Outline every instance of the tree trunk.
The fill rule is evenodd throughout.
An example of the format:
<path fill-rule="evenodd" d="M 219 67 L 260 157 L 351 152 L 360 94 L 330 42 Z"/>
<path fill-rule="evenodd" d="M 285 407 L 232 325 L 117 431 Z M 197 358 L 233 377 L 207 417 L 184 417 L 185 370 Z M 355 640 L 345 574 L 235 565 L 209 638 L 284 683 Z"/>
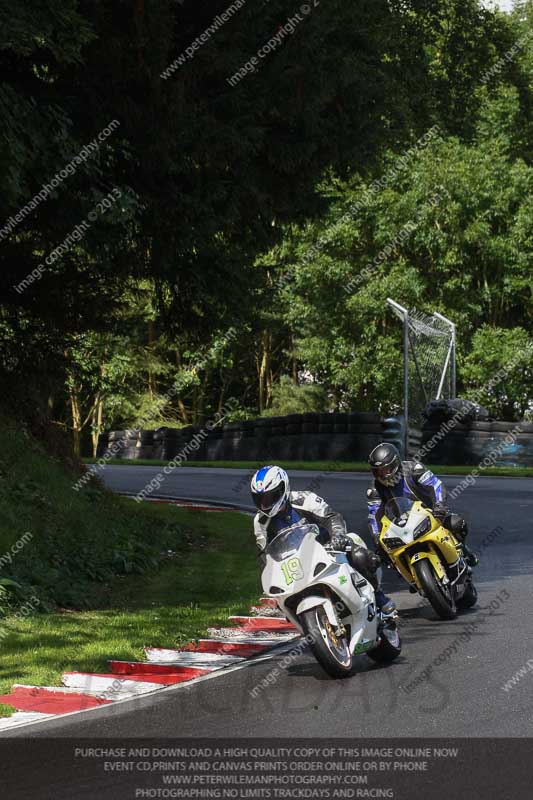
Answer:
<path fill-rule="evenodd" d="M 206 369 L 201 385 L 200 383 L 199 392 L 197 410 L 197 420 L 202 421 L 204 417 L 205 401 L 209 379 L 209 375 Z"/>
<path fill-rule="evenodd" d="M 177 402 L 179 411 L 182 422 L 186 425 L 190 424 L 189 423 L 189 414 L 185 405 L 182 399 L 178 397 Z"/>
<path fill-rule="evenodd" d="M 75 389 L 71 387 L 70 394 L 73 438 L 73 447 L 75 455 L 79 458 L 81 451 L 81 412 L 78 395 Z"/>
<path fill-rule="evenodd" d="M 270 370 L 270 345 L 271 345 L 269 332 L 265 330 L 262 335 L 262 357 L 259 372 L 259 409 L 261 414 L 265 410 L 268 399 L 268 377 Z"/>
<path fill-rule="evenodd" d="M 102 397 L 98 394 L 92 416 L 92 441 L 93 457 L 96 457 L 99 438 L 102 431 L 103 419 L 103 406 L 104 402 Z"/>
<path fill-rule="evenodd" d="M 220 374 L 221 386 L 218 399 L 217 412 L 221 413 L 224 403 L 228 382 L 225 377 L 225 373 L 223 374 L 221 369 Z"/>
<path fill-rule="evenodd" d="M 295 354 L 294 336 L 291 333 L 291 359 L 292 377 L 293 381 L 296 386 L 298 385 L 298 361 Z"/>
<path fill-rule="evenodd" d="M 272 369 L 270 369 L 267 377 L 266 394 L 266 402 L 267 406 L 270 406 L 272 398 L 272 393 L 273 387 L 275 380 L 274 373 Z"/>
<path fill-rule="evenodd" d="M 154 322 L 151 319 L 148 323 L 148 343 L 152 356 L 156 343 L 156 335 Z M 157 387 L 155 375 L 151 367 L 149 367 L 148 374 L 148 390 L 151 397 L 153 398 L 157 392 Z"/>

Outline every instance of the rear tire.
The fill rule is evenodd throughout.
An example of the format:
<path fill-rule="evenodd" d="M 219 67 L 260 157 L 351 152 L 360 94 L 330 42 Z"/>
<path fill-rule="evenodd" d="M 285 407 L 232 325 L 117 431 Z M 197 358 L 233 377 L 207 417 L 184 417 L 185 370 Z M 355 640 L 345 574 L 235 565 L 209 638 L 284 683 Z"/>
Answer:
<path fill-rule="evenodd" d="M 381 638 L 379 645 L 374 649 L 366 653 L 368 657 L 377 662 L 382 663 L 389 663 L 395 660 L 401 654 L 402 646 L 401 639 L 398 632 L 396 623 L 394 623 L 394 628 L 389 628 L 385 627 L 380 634 Z"/>
<path fill-rule="evenodd" d="M 441 619 L 450 620 L 455 619 L 457 615 L 457 609 L 452 587 L 448 592 L 436 576 L 428 559 L 424 559 L 414 564 L 414 569 L 424 592 L 432 607 L 437 614 Z"/>
<path fill-rule="evenodd" d="M 319 606 L 306 611 L 301 618 L 301 623 L 305 633 L 310 637 L 310 647 L 317 661 L 330 676 L 336 678 L 342 678 L 349 677 L 353 668 L 353 662 L 346 636 L 335 637 L 323 606 Z"/>
<path fill-rule="evenodd" d="M 457 601 L 457 606 L 462 609 L 466 609 L 472 607 L 477 603 L 478 595 L 477 589 L 471 579 L 467 584 L 465 592 L 461 599 Z"/>

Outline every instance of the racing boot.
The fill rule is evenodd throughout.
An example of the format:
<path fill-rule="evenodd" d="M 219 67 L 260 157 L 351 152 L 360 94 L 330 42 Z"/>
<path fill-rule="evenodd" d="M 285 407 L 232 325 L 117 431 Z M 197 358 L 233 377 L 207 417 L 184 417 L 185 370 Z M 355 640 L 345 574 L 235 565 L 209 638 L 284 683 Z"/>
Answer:
<path fill-rule="evenodd" d="M 396 605 L 393 600 L 386 595 L 382 589 L 375 590 L 375 597 L 377 606 L 383 614 L 388 615 L 392 614 L 396 609 Z"/>
<path fill-rule="evenodd" d="M 477 555 L 467 547 L 463 541 L 462 548 L 465 561 L 469 567 L 476 567 L 479 563 L 479 559 Z"/>

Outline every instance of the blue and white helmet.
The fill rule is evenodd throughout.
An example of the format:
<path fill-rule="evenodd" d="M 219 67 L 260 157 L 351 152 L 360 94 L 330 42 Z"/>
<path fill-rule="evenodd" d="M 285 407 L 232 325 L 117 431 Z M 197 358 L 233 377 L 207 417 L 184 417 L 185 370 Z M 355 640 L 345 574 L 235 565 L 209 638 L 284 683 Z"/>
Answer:
<path fill-rule="evenodd" d="M 251 481 L 251 490 L 252 498 L 259 511 L 269 517 L 275 517 L 289 500 L 290 489 L 288 476 L 286 472 L 278 466 L 265 466 L 256 472 Z"/>

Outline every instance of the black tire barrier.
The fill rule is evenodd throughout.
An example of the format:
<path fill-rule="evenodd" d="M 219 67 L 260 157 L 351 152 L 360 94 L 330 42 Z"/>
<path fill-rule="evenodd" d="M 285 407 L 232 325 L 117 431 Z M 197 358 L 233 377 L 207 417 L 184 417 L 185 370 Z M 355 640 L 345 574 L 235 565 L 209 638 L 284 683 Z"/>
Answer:
<path fill-rule="evenodd" d="M 284 418 L 286 425 L 301 425 L 303 421 L 303 414 L 289 414 Z"/>
<path fill-rule="evenodd" d="M 381 423 L 382 419 L 379 413 L 373 412 L 348 412 L 348 424 L 374 424 L 378 425 Z"/>
<path fill-rule="evenodd" d="M 285 434 L 288 435 L 300 435 L 302 431 L 302 424 L 292 424 L 292 423 L 285 426 Z"/>
<path fill-rule="evenodd" d="M 349 421 L 350 414 L 342 412 L 338 412 L 333 414 L 334 420 L 334 425 L 346 425 Z"/>
<path fill-rule="evenodd" d="M 361 423 L 357 425 L 352 423 L 348 423 L 346 427 L 348 433 L 366 433 L 380 435 L 384 431 L 383 425 L 383 421 L 378 423 Z"/>
<path fill-rule="evenodd" d="M 124 440 L 127 436 L 128 432 L 124 430 L 119 431 L 112 431 L 107 434 L 108 438 L 110 442 L 120 441 Z"/>
<path fill-rule="evenodd" d="M 496 432 L 500 432 L 507 433 L 511 431 L 519 426 L 523 429 L 524 425 L 527 425 L 527 423 L 511 422 L 501 422 L 495 421 L 491 423 L 491 431 Z"/>
<path fill-rule="evenodd" d="M 374 412 L 357 412 L 337 414 L 309 412 L 285 417 L 269 417 L 231 423 L 209 430 L 201 426 L 187 426 L 181 429 L 164 427 L 153 431 L 114 431 L 101 433 L 96 456 L 101 457 L 112 451 L 112 456 L 119 458 L 172 460 L 182 454 L 182 462 L 191 461 L 243 460 L 267 464 L 279 461 L 366 461 L 370 451 L 382 441 L 391 442 L 402 450 L 404 433 L 404 419 L 397 417 L 381 418 Z M 411 430 L 409 440 L 412 452 L 431 444 L 421 457 L 426 463 L 476 465 L 501 444 L 518 425 L 522 429 L 513 442 L 507 443 L 495 463 L 533 466 L 533 422 L 508 422 L 473 419 L 462 421 L 443 433 L 442 424 L 433 416 L 420 431 Z"/>
<path fill-rule="evenodd" d="M 242 435 L 248 438 L 253 437 L 255 432 L 255 425 L 253 421 L 242 421 L 241 424 Z"/>
<path fill-rule="evenodd" d="M 266 418 L 272 427 L 281 427 L 285 426 L 286 422 L 286 417 L 278 416 L 272 416 Z"/>
<path fill-rule="evenodd" d="M 240 423 L 228 423 L 223 426 L 223 434 L 224 438 L 231 438 L 242 435 L 242 431 Z"/>
<path fill-rule="evenodd" d="M 423 417 L 428 420 L 435 418 L 445 420 L 449 420 L 458 415 L 462 422 L 472 422 L 476 420 L 483 421 L 488 421 L 490 417 L 488 410 L 478 404 L 468 400 L 458 398 L 454 399 L 431 400 L 425 407 L 422 412 Z"/>
<path fill-rule="evenodd" d="M 388 417 L 383 420 L 382 427 L 382 441 L 395 445 L 404 459 L 406 457 L 405 436 L 405 419 L 403 415 L 398 417 Z"/>
<path fill-rule="evenodd" d="M 119 458 L 126 459 L 136 459 L 140 458 L 141 448 L 133 447 L 125 447 L 120 453 Z"/>

